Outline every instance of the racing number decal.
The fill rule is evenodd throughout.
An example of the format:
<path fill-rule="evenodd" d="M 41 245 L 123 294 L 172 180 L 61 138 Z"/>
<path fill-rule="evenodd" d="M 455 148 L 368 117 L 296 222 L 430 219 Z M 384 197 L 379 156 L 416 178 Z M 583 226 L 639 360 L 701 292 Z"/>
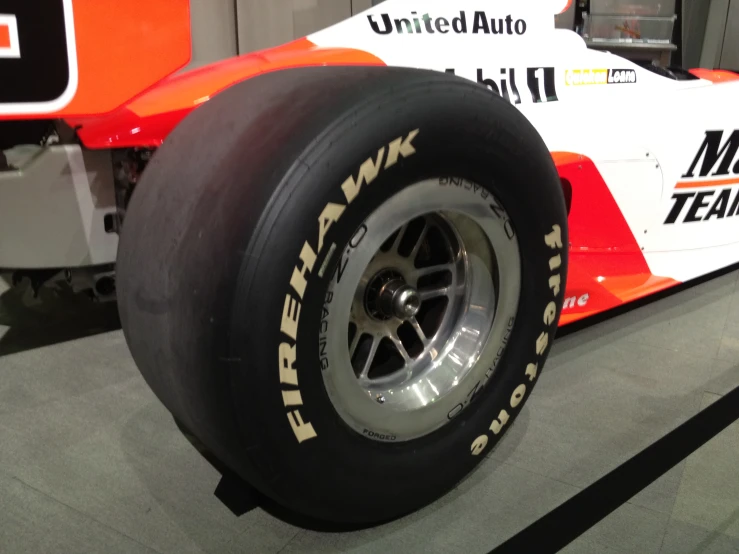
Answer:
<path fill-rule="evenodd" d="M 540 67 L 536 68 L 527 68 L 527 83 L 532 96 L 532 100 L 536 103 L 558 101 L 555 83 L 555 71 L 553 67 Z"/>
<path fill-rule="evenodd" d="M 39 114 L 55 112 L 66 106 L 73 98 L 77 88 L 78 76 L 72 5 L 72 0 L 45 0 L 42 10 L 37 3 L 26 0 L 0 0 L 0 74 L 2 82 L 0 89 L 0 115 L 13 114 Z"/>
<path fill-rule="evenodd" d="M 485 70 L 477 67 L 475 80 L 495 94 L 500 96 L 515 105 L 531 102 L 535 103 L 554 102 L 559 100 L 556 88 L 554 67 L 530 67 L 521 69 L 513 68 L 500 68 L 499 72 L 493 69 Z M 518 85 L 525 79 L 529 94 L 525 96 L 518 91 L 526 90 Z M 446 68 L 445 73 L 457 74 L 457 70 L 453 68 Z"/>

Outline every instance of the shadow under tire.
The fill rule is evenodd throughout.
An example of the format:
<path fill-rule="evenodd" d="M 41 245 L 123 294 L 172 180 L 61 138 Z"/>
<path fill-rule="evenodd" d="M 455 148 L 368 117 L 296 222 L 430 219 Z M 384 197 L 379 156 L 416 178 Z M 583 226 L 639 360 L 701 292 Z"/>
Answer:
<path fill-rule="evenodd" d="M 224 464 L 282 507 L 325 521 L 358 524 L 378 523 L 415 511 L 449 491 L 480 462 L 511 425 L 537 381 L 558 325 L 567 271 L 567 214 L 558 174 L 541 137 L 520 112 L 476 83 L 443 73 L 386 67 L 317 67 L 273 72 L 231 87 L 190 113 L 155 154 L 132 196 L 123 227 L 117 270 L 119 308 L 125 336 L 142 375 L 166 408 Z M 434 294 L 447 308 L 425 308 Z"/>

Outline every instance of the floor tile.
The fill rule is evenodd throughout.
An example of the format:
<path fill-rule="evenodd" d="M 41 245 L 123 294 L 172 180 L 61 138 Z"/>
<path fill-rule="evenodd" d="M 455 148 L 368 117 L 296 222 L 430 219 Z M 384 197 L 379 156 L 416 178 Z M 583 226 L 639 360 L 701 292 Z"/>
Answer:
<path fill-rule="evenodd" d="M 739 450 L 739 421 L 730 426 L 687 458 L 685 467 L 672 514 L 673 519 L 709 531 L 720 529 L 722 533 L 739 540 L 739 471 L 737 471 L 737 454 Z M 706 392 L 703 398 L 702 407 L 704 409 L 720 397 Z"/>
<path fill-rule="evenodd" d="M 737 271 L 705 282 L 664 298 L 648 303 L 599 325 L 595 329 L 603 329 L 619 338 L 626 338 L 631 342 L 654 346 L 683 353 L 695 357 L 712 358 L 718 355 L 723 327 L 727 323 L 731 306 L 727 299 L 733 298 L 736 286 Z"/>
<path fill-rule="evenodd" d="M 568 337 L 564 341 L 555 343 L 551 358 L 541 375 L 541 379 L 517 422 L 511 428 L 507 437 L 492 454 L 495 458 L 580 487 L 586 486 L 607 473 L 697 413 L 699 406 L 698 400 L 706 382 L 710 381 L 714 373 L 714 366 L 702 359 L 604 334 L 600 336 Z M 647 494 L 640 497 L 648 508 L 668 514 L 671 508 L 669 497 L 677 487 L 677 475 L 673 472 L 654 485 L 666 489 L 653 495 L 652 501 Z"/>
<path fill-rule="evenodd" d="M 360 532 L 324 534 L 298 529 L 258 509 L 236 519 L 212 494 L 220 476 L 190 445 L 138 374 L 120 331 L 104 332 L 114 320 L 106 310 L 89 312 L 89 305 L 65 305 L 66 300 L 18 298 L 0 289 L 0 552 L 50 552 L 271 553 L 284 552 L 431 553 L 486 553 L 704 408 L 719 395 L 739 386 L 739 272 L 734 272 L 557 339 L 532 397 L 504 439 L 476 471 L 456 489 L 428 508 L 391 524 Z M 569 553 L 739 553 L 739 473 L 736 462 L 739 445 L 739 423 L 733 425 L 563 550 Z"/>
<path fill-rule="evenodd" d="M 722 332 L 718 355 L 718 358 L 739 365 L 739 324 L 729 324 L 727 323 Z"/>
<path fill-rule="evenodd" d="M 56 554 L 60 553 L 97 554 L 104 552 L 108 554 L 151 554 L 155 551 L 32 488 L 18 480 L 0 475 L 0 551 L 15 554 Z"/>
<path fill-rule="evenodd" d="M 54 498 L 143 543 L 162 552 L 225 552 L 232 541 L 248 536 L 264 552 L 277 552 L 295 535 L 297 529 L 276 520 L 265 526 L 263 513 L 249 514 L 241 518 L 235 517 L 212 495 L 220 476 L 195 450 L 179 431 L 171 417 L 132 368 L 127 369 L 128 379 L 108 379 L 109 383 L 89 390 L 82 386 L 72 395 L 48 395 L 46 402 L 36 402 L 30 407 L 0 414 L 0 468 Z M 57 356 L 58 363 L 65 364 L 70 360 Z M 92 373 L 91 367 L 82 367 L 82 373 Z"/>
<path fill-rule="evenodd" d="M 583 552 L 599 553 L 604 552 L 616 552 L 628 554 L 658 554 L 661 547 L 662 540 L 669 516 L 629 504 L 625 504 L 582 535 L 573 543 L 561 551 L 568 554 Z"/>
<path fill-rule="evenodd" d="M 737 554 L 739 550 L 739 540 L 722 533 L 721 529 L 707 530 L 699 526 L 673 519 L 668 523 L 660 554 Z"/>
<path fill-rule="evenodd" d="M 728 325 L 739 326 L 739 279 L 737 279 L 734 290 L 730 296 L 727 296 L 728 300 L 729 308 L 726 322 Z M 739 277 L 739 271 L 733 273 Z"/>

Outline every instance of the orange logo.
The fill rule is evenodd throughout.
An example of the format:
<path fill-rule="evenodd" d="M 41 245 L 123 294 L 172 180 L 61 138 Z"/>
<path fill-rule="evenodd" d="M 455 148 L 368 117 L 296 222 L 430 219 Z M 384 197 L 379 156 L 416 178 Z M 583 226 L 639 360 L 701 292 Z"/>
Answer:
<path fill-rule="evenodd" d="M 16 17 L 13 15 L 0 14 L 0 58 L 21 58 Z"/>
<path fill-rule="evenodd" d="M 0 48 L 9 49 L 11 45 L 10 40 L 10 30 L 8 25 L 2 25 L 0 28 Z"/>

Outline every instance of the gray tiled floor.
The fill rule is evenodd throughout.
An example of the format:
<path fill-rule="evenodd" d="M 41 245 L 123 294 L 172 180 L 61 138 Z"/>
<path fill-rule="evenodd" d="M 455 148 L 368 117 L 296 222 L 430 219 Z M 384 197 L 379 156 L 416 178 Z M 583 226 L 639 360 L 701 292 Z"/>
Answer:
<path fill-rule="evenodd" d="M 91 307 L 83 300 L 49 295 L 34 303 L 0 287 L 0 552 L 60 553 L 321 552 L 485 553 L 739 385 L 739 272 L 733 272 L 558 339 L 537 389 L 506 438 L 474 474 L 439 502 L 409 517 L 378 528 L 351 533 L 323 534 L 294 527 L 258 509 L 237 519 L 212 496 L 219 476 L 193 449 L 143 382 L 129 355 L 112 307 Z M 563 550 L 569 553 L 739 553 L 739 423 L 733 425 Z"/>

